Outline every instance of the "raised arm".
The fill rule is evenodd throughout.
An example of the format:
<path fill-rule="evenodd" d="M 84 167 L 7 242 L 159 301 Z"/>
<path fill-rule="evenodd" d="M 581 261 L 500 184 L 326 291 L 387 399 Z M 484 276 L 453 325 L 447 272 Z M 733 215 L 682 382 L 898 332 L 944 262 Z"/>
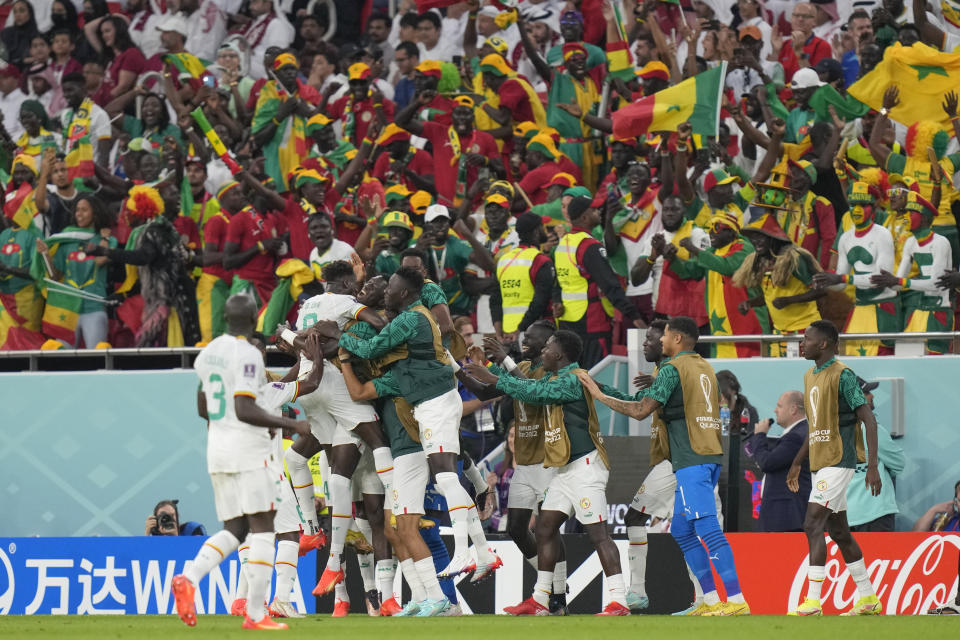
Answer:
<path fill-rule="evenodd" d="M 892 152 L 891 148 L 884 142 L 884 136 L 885 130 L 888 124 L 888 116 L 886 112 L 899 105 L 899 90 L 894 84 L 886 89 L 883 98 L 883 108 L 875 121 L 868 143 L 869 151 L 880 168 L 886 169 L 889 157 Z"/>
<path fill-rule="evenodd" d="M 554 71 L 539 53 L 527 32 L 525 28 L 525 22 L 521 12 L 518 12 L 518 19 L 517 24 L 521 39 L 521 43 L 525 53 L 533 65 L 537 72 L 544 80 L 548 86 L 552 83 Z"/>

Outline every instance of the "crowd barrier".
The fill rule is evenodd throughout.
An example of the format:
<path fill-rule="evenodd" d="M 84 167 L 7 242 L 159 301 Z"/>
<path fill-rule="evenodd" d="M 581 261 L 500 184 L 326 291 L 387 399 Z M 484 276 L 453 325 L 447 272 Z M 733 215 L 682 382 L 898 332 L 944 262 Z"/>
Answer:
<path fill-rule="evenodd" d="M 203 538 L 0 538 L 0 614 L 169 614 L 175 612 L 169 584 L 195 554 Z M 911 615 L 922 613 L 956 595 L 959 534 L 890 533 L 857 535 L 867 561 L 868 572 L 887 615 Z M 800 602 L 806 587 L 807 545 L 803 534 L 745 534 L 728 534 L 736 560 L 741 588 L 754 614 L 782 614 Z M 466 576 L 456 582 L 461 607 L 465 613 L 497 613 L 529 596 L 537 577 L 512 541 L 491 540 L 491 546 L 505 563 L 493 578 L 476 586 Z M 679 549 L 669 534 L 650 534 L 646 584 L 651 603 L 648 613 L 665 614 L 686 608 L 693 595 Z M 563 535 L 568 562 L 568 603 L 572 614 L 596 613 L 606 604 L 608 593 L 599 560 L 586 535 Z M 227 613 L 235 592 L 239 565 L 234 553 L 199 584 L 196 600 L 198 613 Z M 822 594 L 824 614 L 834 614 L 849 608 L 858 596 L 834 543 L 828 539 L 827 575 Z M 309 595 L 327 557 L 315 552 L 301 558 L 294 601 L 299 610 L 310 613 L 330 614 L 334 597 L 315 599 Z M 347 585 L 353 613 L 365 614 L 362 586 L 352 553 L 348 553 Z M 627 541 L 616 540 L 625 574 L 627 574 Z"/>

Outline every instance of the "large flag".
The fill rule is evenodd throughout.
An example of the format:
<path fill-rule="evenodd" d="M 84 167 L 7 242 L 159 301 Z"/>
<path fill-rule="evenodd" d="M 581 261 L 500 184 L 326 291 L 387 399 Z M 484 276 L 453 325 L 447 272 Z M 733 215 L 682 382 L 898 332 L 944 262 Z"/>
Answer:
<path fill-rule="evenodd" d="M 275 273 L 278 277 L 278 282 L 272 293 L 270 300 L 259 310 L 256 330 L 268 336 L 272 336 L 279 324 L 289 319 L 290 312 L 296 308 L 296 302 L 303 290 L 303 286 L 315 279 L 311 266 L 298 259 L 293 258 L 284 261 L 277 268 Z"/>
<path fill-rule="evenodd" d="M 163 59 L 177 69 L 181 75 L 188 75 L 194 78 L 200 78 L 205 72 L 207 67 L 210 63 L 195 56 L 189 53 L 184 52 L 182 53 L 169 53 L 164 55 Z"/>
<path fill-rule="evenodd" d="M 925 44 L 919 42 L 909 47 L 896 43 L 886 49 L 882 60 L 875 68 L 849 87 L 848 93 L 875 110 L 881 110 L 884 93 L 889 86 L 898 86 L 900 104 L 889 112 L 893 120 L 909 125 L 921 120 L 930 120 L 938 122 L 945 128 L 950 129 L 949 118 L 941 107 L 944 93 L 960 88 L 960 53 L 943 53 Z"/>
<path fill-rule="evenodd" d="M 4 214 L 18 227 L 24 229 L 38 228 L 34 221 L 35 217 L 39 215 L 34 199 L 34 187 L 27 182 L 23 182 L 17 190 L 8 194 L 7 199 L 3 206 Z"/>
<path fill-rule="evenodd" d="M 645 97 L 613 113 L 613 133 L 615 138 L 632 138 L 648 132 L 675 131 L 680 124 L 689 121 L 695 134 L 714 136 L 718 135 L 722 92 L 726 69 L 726 61 L 718 66 L 656 93 Z"/>
<path fill-rule="evenodd" d="M 64 283 L 54 283 L 47 281 L 52 277 L 49 273 L 44 259 L 35 259 L 31 265 L 31 274 L 46 298 L 41 328 L 44 335 L 70 343 L 74 343 L 77 320 L 82 308 L 83 298 L 79 295 L 77 287 Z M 52 260 L 59 252 L 82 252 L 88 243 L 94 239 L 95 234 L 88 229 L 77 227 L 66 227 L 62 232 L 49 237 L 45 241 L 49 248 L 49 254 Z"/>
<path fill-rule="evenodd" d="M 264 145 L 265 171 L 275 182 L 277 192 L 283 192 L 289 190 L 287 181 L 288 177 L 307 155 L 307 147 L 305 129 L 305 120 L 301 115 L 291 114 L 276 129 L 272 138 Z M 287 98 L 280 98 L 277 81 L 269 81 L 262 87 L 257 103 L 251 128 L 255 134 L 274 119 L 280 104 Z"/>

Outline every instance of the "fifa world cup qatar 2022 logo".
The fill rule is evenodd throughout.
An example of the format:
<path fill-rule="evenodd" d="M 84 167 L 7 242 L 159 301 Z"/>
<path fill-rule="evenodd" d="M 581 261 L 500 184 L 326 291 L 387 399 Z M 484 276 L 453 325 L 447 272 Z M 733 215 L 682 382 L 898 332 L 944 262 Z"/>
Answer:
<path fill-rule="evenodd" d="M 702 373 L 699 377 L 699 382 L 704 395 L 707 413 L 712 413 L 713 409 L 712 404 L 712 384 L 709 376 Z"/>

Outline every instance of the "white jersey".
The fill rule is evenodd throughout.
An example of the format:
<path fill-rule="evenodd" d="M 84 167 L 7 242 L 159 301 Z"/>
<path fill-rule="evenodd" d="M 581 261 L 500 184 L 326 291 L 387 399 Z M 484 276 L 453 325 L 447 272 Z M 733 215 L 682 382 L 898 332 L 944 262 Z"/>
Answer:
<path fill-rule="evenodd" d="M 312 250 L 309 257 L 310 265 L 318 279 L 322 281 L 321 276 L 322 268 L 329 263 L 340 260 L 351 262 L 352 256 L 356 254 L 352 246 L 347 243 L 334 238 L 332 243 L 322 255 L 315 246 Z"/>
<path fill-rule="evenodd" d="M 838 261 L 835 273 L 842 275 L 852 274 L 852 283 L 858 290 L 875 290 L 869 279 L 874 275 L 879 275 L 882 271 L 893 272 L 895 249 L 892 235 L 886 227 L 874 223 L 867 232 L 859 235 L 855 227 L 843 232 L 837 244 Z M 876 302 L 897 297 L 897 291 L 892 288 L 885 288 L 870 294 L 869 301 Z M 844 285 L 839 285 L 837 289 L 842 289 Z"/>
<path fill-rule="evenodd" d="M 207 451 L 208 472 L 235 473 L 259 468 L 275 463 L 276 448 L 269 429 L 249 425 L 237 419 L 234 408 L 234 397 L 243 395 L 258 399 L 266 380 L 262 355 L 259 350 L 240 337 L 225 334 L 214 339 L 198 355 L 195 366 L 205 396 L 209 424 Z"/>
<path fill-rule="evenodd" d="M 910 278 L 909 289 L 921 291 L 929 302 L 934 304 L 941 309 L 951 309 L 950 290 L 940 289 L 937 285 L 937 280 L 947 272 L 953 265 L 952 250 L 949 240 L 939 234 L 935 234 L 926 245 L 920 246 L 915 236 L 910 236 L 905 242 L 901 259 L 896 275 L 899 278 L 908 278 L 914 263 L 918 266 L 920 273 L 917 277 Z"/>
<path fill-rule="evenodd" d="M 261 408 L 270 413 L 278 416 L 282 416 L 282 407 L 286 404 L 292 402 L 297 398 L 298 386 L 297 381 L 289 382 L 276 381 L 267 383 L 261 388 L 256 402 Z M 283 437 L 274 437 L 277 459 L 282 461 L 284 453 L 283 444 Z"/>
<path fill-rule="evenodd" d="M 348 321 L 355 318 L 366 307 L 357 301 L 355 297 L 349 295 L 327 292 L 307 299 L 301 306 L 298 315 L 296 326 L 298 331 L 310 328 L 318 322 L 323 321 L 336 321 L 342 331 Z"/>

